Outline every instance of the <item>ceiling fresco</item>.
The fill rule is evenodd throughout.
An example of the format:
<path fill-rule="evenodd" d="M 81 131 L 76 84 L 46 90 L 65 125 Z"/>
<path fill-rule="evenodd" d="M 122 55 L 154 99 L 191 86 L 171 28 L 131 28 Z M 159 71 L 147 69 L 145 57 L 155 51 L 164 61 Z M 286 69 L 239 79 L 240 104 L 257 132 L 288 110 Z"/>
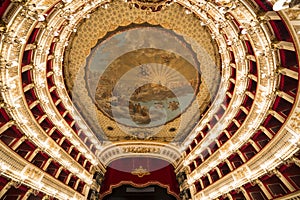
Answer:
<path fill-rule="evenodd" d="M 88 59 L 87 66 L 86 77 L 89 93 L 99 110 L 117 122 L 129 126 L 140 127 L 149 127 L 162 125 L 172 120 L 180 115 L 194 101 L 200 85 L 200 74 L 199 65 L 192 52 L 184 41 L 180 41 L 178 36 L 168 30 L 160 28 L 143 26 L 143 27 L 119 33 L 98 44 L 92 52 Z M 157 38 L 163 36 L 163 42 Z M 169 47 L 163 47 L 164 44 L 169 44 Z M 144 44 L 139 43 L 144 40 Z M 187 59 L 180 56 L 184 55 Z"/>
<path fill-rule="evenodd" d="M 97 10 L 81 24 L 73 38 L 66 55 L 65 70 L 66 83 L 72 96 L 72 100 L 94 132 L 98 133 L 99 140 L 110 141 L 135 140 L 169 142 L 179 143 L 198 122 L 202 115 L 203 116 L 216 95 L 220 79 L 220 59 L 218 55 L 216 45 L 210 38 L 209 32 L 198 23 L 196 16 L 183 14 L 181 20 L 173 14 L 177 12 L 180 17 L 184 11 L 180 6 L 175 4 L 151 14 L 152 16 L 147 15 L 143 12 L 134 12 L 134 16 L 126 15 L 126 10 L 130 8 L 119 1 L 115 1 L 110 5 L 111 13 L 118 13 L 116 18 L 110 15 L 106 21 L 97 20 L 101 15 L 105 15 L 106 10 Z M 186 20 L 196 23 L 188 27 L 193 31 L 185 32 L 186 24 L 178 24 Z M 194 32 L 195 27 L 199 28 L 196 36 Z M 78 54 L 77 50 L 84 52 Z M 100 31 L 94 28 L 99 27 Z"/>

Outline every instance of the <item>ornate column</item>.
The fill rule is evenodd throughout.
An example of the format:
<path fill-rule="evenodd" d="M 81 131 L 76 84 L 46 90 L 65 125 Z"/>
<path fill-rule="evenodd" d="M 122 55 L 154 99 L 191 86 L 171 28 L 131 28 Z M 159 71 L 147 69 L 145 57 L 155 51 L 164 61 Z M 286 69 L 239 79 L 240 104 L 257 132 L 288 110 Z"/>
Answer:
<path fill-rule="evenodd" d="M 256 180 L 255 183 L 259 186 L 262 191 L 266 196 L 268 199 L 273 199 L 272 195 L 270 193 L 263 183 L 259 180 Z"/>
<path fill-rule="evenodd" d="M 228 159 L 225 159 L 225 161 L 227 164 L 230 170 L 231 171 L 235 170 L 234 169 L 231 163 Z"/>
<path fill-rule="evenodd" d="M 240 150 L 237 150 L 237 153 L 240 157 L 243 162 L 246 163 L 247 161 L 245 157 Z"/>
<path fill-rule="evenodd" d="M 240 190 L 241 190 L 243 194 L 246 199 L 247 200 L 251 200 L 251 198 L 246 190 L 242 185 L 240 188 Z"/>
<path fill-rule="evenodd" d="M 15 182 L 11 181 L 9 182 L 1 189 L 0 194 L 0 198 L 2 198 L 5 193 L 9 190 L 14 183 Z"/>
<path fill-rule="evenodd" d="M 188 184 L 187 183 L 187 176 L 185 171 L 182 171 L 177 174 L 176 178 L 178 182 L 180 190 L 180 198 L 183 200 L 187 200 L 191 199 L 191 192 Z"/>
<path fill-rule="evenodd" d="M 287 180 L 281 172 L 276 169 L 275 168 L 272 172 L 280 179 L 291 192 L 295 191 L 295 189 L 293 185 Z"/>
<path fill-rule="evenodd" d="M 211 185 L 213 182 L 211 175 L 208 173 L 207 174 L 208 179 L 210 183 Z"/>
<path fill-rule="evenodd" d="M 215 168 L 220 178 L 224 177 L 223 176 L 220 169 L 218 168 L 220 167 L 217 167 Z"/>
<path fill-rule="evenodd" d="M 99 198 L 99 193 L 101 185 L 104 179 L 104 174 L 101 172 L 97 171 L 94 173 L 93 182 L 90 189 L 88 197 L 88 200 L 98 200 Z"/>

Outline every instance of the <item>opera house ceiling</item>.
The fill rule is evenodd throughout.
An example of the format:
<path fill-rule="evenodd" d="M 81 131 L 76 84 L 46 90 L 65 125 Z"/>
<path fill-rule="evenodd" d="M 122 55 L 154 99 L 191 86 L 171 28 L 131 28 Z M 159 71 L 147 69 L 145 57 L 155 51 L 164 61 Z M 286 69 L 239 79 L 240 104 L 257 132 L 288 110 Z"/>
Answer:
<path fill-rule="evenodd" d="M 286 200 L 300 197 L 300 98 L 299 93 L 300 11 L 300 0 L 47 0 L 0 0 L 0 115 L 0 199 L 109 199 L 111 194 L 123 194 L 126 188 L 137 193 L 137 188 L 147 191 L 158 190 L 173 199 L 261 200 L 270 199 Z"/>
<path fill-rule="evenodd" d="M 182 7 L 176 4 L 171 4 L 162 11 L 153 13 L 140 9 L 133 13 L 126 3 L 118 0 L 110 4 L 108 10 L 100 9 L 94 12 L 78 26 L 76 34 L 72 37 L 65 54 L 65 65 L 64 72 L 66 76 L 66 82 L 73 101 L 99 138 L 111 141 L 133 140 L 169 142 L 179 145 L 183 141 L 209 108 L 217 92 L 221 77 L 220 57 L 218 53 L 215 41 L 211 40 L 209 31 L 198 22 L 198 18 L 193 15 L 187 15 Z M 115 16 L 110 13 L 120 13 Z"/>

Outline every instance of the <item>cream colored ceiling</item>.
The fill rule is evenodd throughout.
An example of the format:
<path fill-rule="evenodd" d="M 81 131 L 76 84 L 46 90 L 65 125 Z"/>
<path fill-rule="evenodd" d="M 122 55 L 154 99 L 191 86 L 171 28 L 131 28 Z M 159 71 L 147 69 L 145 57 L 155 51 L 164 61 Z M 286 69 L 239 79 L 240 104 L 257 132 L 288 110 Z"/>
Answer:
<path fill-rule="evenodd" d="M 220 79 L 220 58 L 218 54 L 216 45 L 212 39 L 208 29 L 200 25 L 198 18 L 191 14 L 187 15 L 186 10 L 177 4 L 173 4 L 160 11 L 154 12 L 150 12 L 140 9 L 133 9 L 128 4 L 122 1 L 115 1 L 110 3 L 107 9 L 97 9 L 90 15 L 88 19 L 83 20 L 76 29 L 76 34 L 73 34 L 71 41 L 65 54 L 64 65 L 64 71 L 66 83 L 74 101 L 84 117 L 100 136 L 111 141 L 136 140 L 143 140 L 169 142 L 183 140 L 191 129 L 199 117 L 212 101 L 216 93 Z M 201 79 L 200 92 L 196 94 L 196 99 L 188 108 L 181 108 L 180 116 L 158 126 L 152 127 L 147 127 L 139 126 L 137 127 L 127 126 L 122 123 L 115 123 L 114 116 L 109 116 L 101 111 L 101 107 L 106 104 L 95 105 L 87 79 L 95 79 L 95 84 L 102 74 L 92 75 L 89 71 L 87 75 L 90 59 L 88 57 L 94 47 L 100 48 L 105 41 L 107 35 L 113 35 L 119 33 L 118 28 L 122 28 L 125 33 L 128 32 L 133 24 L 140 25 L 140 28 L 149 26 L 153 28 L 171 30 L 180 36 L 183 36 L 185 43 L 189 44 L 196 56 L 196 60 L 200 63 L 200 69 L 194 64 L 189 67 L 180 67 L 189 64 L 176 58 L 172 63 L 167 64 L 187 78 L 188 74 L 199 72 Z M 150 48 L 150 45 L 159 48 L 165 48 L 158 44 L 166 42 L 161 37 L 161 40 L 155 38 L 147 44 L 143 46 L 143 38 L 136 38 L 137 42 L 131 39 L 133 45 L 128 49 Z M 130 62 L 134 59 L 129 57 L 121 62 L 116 58 L 111 61 L 125 66 L 126 62 L 134 67 L 152 62 L 163 63 L 162 59 L 151 60 L 144 58 Z M 124 67 L 118 68 L 112 67 L 112 63 L 104 67 L 117 70 L 116 73 L 111 75 L 112 82 L 111 88 L 115 87 L 116 82 L 125 74 Z M 133 84 L 139 80 L 136 80 L 126 84 Z M 102 75 L 109 77 L 109 73 L 107 72 Z M 176 131 L 170 131 L 170 129 L 175 127 Z M 109 126 L 114 130 L 106 130 Z M 195 93 L 199 90 L 194 86 Z M 102 43 L 98 44 L 99 40 L 104 40 Z M 134 56 L 143 56 L 138 54 Z M 151 56 L 154 57 L 153 51 Z"/>

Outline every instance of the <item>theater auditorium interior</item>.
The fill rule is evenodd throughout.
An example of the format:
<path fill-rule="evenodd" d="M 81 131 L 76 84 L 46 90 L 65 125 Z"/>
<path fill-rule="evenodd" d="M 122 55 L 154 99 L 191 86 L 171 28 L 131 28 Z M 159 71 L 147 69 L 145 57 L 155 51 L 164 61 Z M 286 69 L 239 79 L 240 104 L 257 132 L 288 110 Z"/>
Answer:
<path fill-rule="evenodd" d="M 195 200 L 300 200 L 300 94 L 299 84 L 300 22 L 300 0 L 0 0 L 0 113 L 0 200 Z"/>

